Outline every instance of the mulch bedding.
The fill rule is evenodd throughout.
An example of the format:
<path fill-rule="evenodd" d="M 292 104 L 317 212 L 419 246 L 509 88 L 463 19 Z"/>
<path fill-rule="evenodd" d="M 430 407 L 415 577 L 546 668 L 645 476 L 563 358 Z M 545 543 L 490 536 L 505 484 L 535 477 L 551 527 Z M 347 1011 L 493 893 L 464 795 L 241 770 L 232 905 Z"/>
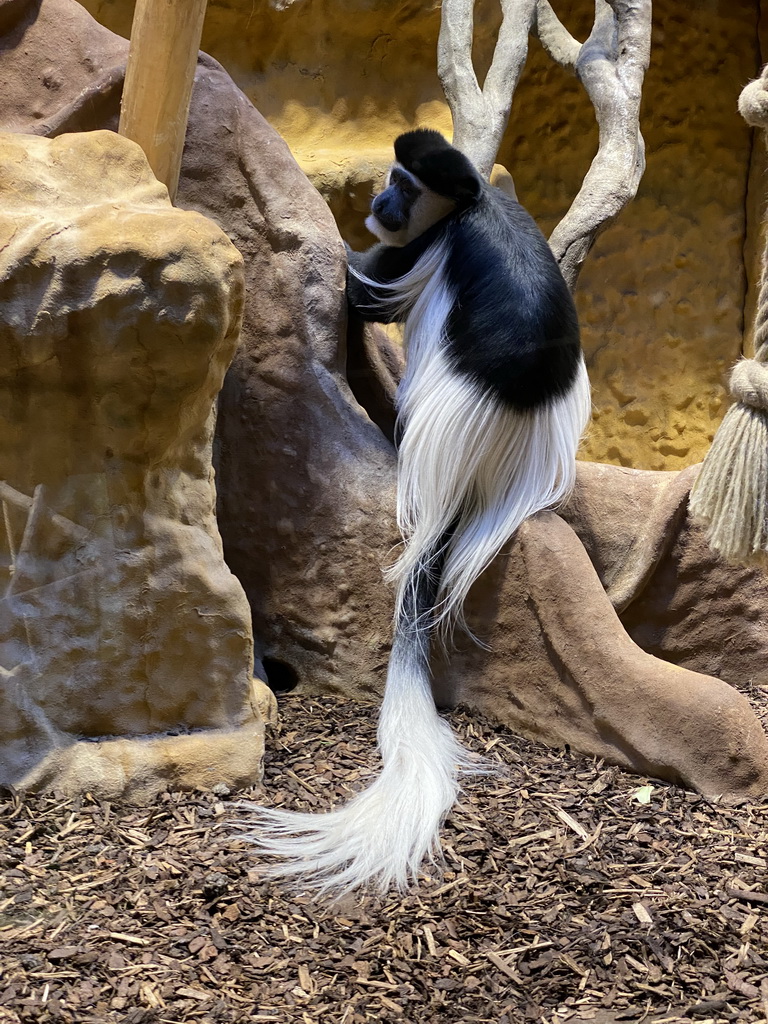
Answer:
<path fill-rule="evenodd" d="M 87 796 L 71 803 L 43 796 L 1 803 L 0 1021 L 120 1022 L 124 1024 L 263 1021 L 311 1024 L 486 1022 L 711 1022 L 768 1020 L 768 806 L 727 806 L 574 754 L 533 744 L 473 712 L 460 709 L 450 719 L 468 746 L 508 765 L 506 774 L 473 781 L 444 829 L 445 866 L 441 876 L 425 877 L 408 896 L 345 898 L 332 907 L 260 879 L 255 857 L 230 824 L 236 812 L 227 793 L 166 794 L 144 808 L 110 805 Z M 375 709 L 335 698 L 288 697 L 281 701 L 281 729 L 267 751 L 266 790 L 245 794 L 278 805 L 317 810 L 349 795 L 374 767 Z"/>

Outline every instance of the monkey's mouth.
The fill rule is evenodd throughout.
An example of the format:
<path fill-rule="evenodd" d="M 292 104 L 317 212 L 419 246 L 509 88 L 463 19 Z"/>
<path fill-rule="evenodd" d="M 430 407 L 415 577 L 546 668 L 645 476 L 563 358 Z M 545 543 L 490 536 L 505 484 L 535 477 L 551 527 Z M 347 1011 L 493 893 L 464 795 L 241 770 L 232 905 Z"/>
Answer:
<path fill-rule="evenodd" d="M 371 216 L 387 231 L 395 233 L 401 229 L 403 225 L 399 219 L 388 215 L 383 211 L 372 211 Z"/>

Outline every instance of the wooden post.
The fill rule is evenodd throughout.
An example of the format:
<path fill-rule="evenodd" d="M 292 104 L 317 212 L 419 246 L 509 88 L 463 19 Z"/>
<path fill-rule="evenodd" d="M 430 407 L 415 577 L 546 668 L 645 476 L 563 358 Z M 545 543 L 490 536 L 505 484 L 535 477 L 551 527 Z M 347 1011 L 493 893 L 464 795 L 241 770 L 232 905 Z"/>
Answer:
<path fill-rule="evenodd" d="M 118 133 L 141 145 L 155 176 L 167 186 L 172 203 L 177 189 L 191 95 L 207 0 L 137 0 L 134 15 Z"/>

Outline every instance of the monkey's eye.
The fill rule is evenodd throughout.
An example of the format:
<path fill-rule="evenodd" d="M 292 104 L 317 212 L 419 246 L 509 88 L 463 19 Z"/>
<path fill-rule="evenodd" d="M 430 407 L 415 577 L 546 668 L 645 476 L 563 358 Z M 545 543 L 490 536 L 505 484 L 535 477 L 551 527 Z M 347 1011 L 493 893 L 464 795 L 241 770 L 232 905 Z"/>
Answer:
<path fill-rule="evenodd" d="M 389 180 L 389 184 L 396 187 L 404 196 L 411 196 L 417 194 L 418 190 L 410 178 L 397 169 L 393 169 L 390 173 Z"/>

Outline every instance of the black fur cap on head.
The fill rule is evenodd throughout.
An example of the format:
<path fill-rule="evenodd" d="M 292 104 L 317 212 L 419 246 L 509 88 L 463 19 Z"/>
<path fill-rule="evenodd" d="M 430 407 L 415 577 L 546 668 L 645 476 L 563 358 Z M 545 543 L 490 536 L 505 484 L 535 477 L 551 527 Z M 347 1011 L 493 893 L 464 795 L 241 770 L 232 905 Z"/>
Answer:
<path fill-rule="evenodd" d="M 397 161 L 435 193 L 457 201 L 461 205 L 471 205 L 479 199 L 482 189 L 482 180 L 478 172 L 466 156 L 453 146 L 437 131 L 428 129 L 418 129 L 400 135 L 395 141 L 394 148 Z"/>

